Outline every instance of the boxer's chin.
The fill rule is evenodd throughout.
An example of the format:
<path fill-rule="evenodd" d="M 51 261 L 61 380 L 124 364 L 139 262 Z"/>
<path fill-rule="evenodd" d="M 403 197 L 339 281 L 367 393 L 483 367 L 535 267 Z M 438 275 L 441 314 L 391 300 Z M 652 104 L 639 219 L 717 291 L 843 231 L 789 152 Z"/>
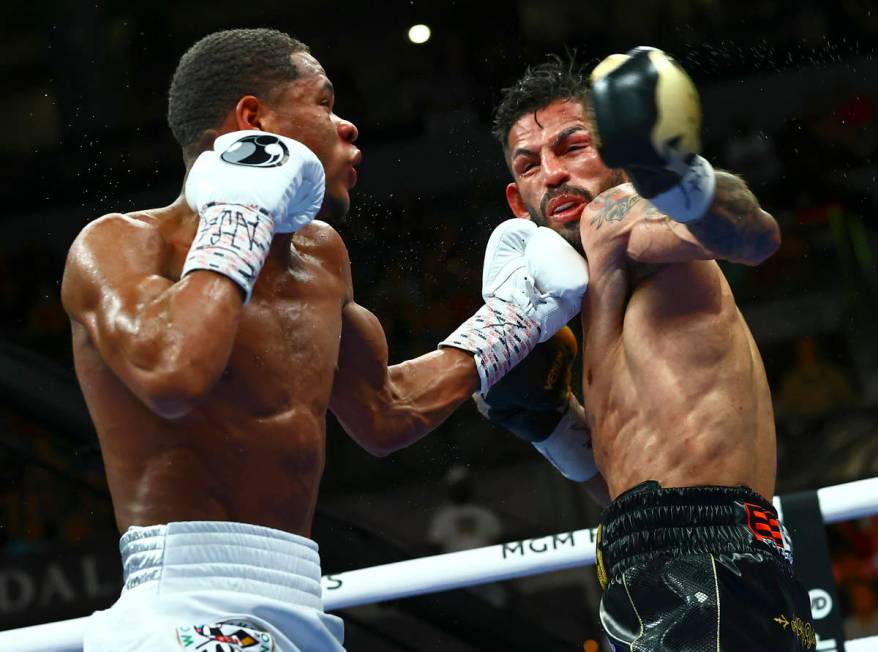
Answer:
<path fill-rule="evenodd" d="M 580 229 L 580 222 L 578 221 L 556 225 L 555 231 L 558 233 L 582 255 L 585 256 L 582 244 Z"/>
<path fill-rule="evenodd" d="M 543 226 L 552 229 L 564 238 L 576 251 L 585 256 L 581 240 L 580 227 L 580 221 L 576 220 L 571 222 L 561 223 L 552 222 L 544 218 L 540 212 L 532 206 L 525 204 L 532 221 L 539 226 Z"/>
<path fill-rule="evenodd" d="M 322 207 L 317 217 L 322 220 L 332 224 L 340 224 L 347 221 L 348 213 L 350 206 L 350 197 L 345 193 L 344 196 L 325 195 Z"/>

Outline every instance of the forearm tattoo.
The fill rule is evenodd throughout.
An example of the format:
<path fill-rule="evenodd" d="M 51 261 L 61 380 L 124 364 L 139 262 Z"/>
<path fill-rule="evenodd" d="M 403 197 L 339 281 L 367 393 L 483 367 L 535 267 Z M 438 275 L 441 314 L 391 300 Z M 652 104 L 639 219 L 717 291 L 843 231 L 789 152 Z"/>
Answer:
<path fill-rule="evenodd" d="M 743 260 L 762 257 L 770 253 L 775 247 L 775 231 L 767 224 L 765 215 L 760 209 L 758 201 L 742 179 L 728 172 L 717 171 L 715 193 L 711 207 L 703 217 L 687 224 L 688 229 L 704 247 L 720 258 Z"/>

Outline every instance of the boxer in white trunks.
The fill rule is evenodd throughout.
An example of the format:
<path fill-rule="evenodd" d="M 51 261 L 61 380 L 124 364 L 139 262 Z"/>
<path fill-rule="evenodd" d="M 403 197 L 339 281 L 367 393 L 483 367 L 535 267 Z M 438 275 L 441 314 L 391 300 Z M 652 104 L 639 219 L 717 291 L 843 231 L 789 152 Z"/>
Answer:
<path fill-rule="evenodd" d="M 388 346 L 378 318 L 354 301 L 348 254 L 332 224 L 345 218 L 360 159 L 355 125 L 333 113 L 334 89 L 322 67 L 301 42 L 271 29 L 244 29 L 210 34 L 183 55 L 170 86 L 168 123 L 182 148 L 187 174 L 182 194 L 167 207 L 102 216 L 83 229 L 69 252 L 61 295 L 71 320 L 76 372 L 98 434 L 121 540 L 125 586 L 116 604 L 90 617 L 83 642 L 86 652 L 141 650 L 342 650 L 342 620 L 322 612 L 319 553 L 309 534 L 325 457 L 325 414 L 331 409 L 350 436 L 368 451 L 381 457 L 415 442 L 436 427 L 476 390 L 484 393 L 539 342 L 547 339 L 578 311 L 588 279 L 584 260 L 557 233 L 517 219 L 500 226 L 488 243 L 483 292 L 485 304 L 432 353 L 388 367 Z"/>

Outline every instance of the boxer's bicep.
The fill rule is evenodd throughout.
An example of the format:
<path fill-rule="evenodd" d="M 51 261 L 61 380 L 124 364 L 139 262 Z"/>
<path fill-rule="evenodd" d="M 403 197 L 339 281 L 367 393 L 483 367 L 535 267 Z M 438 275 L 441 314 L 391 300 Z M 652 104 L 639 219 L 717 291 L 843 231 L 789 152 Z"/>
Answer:
<path fill-rule="evenodd" d="M 652 264 L 680 263 L 696 260 L 706 260 L 713 259 L 715 255 L 702 246 L 685 226 L 672 220 L 645 200 L 641 200 L 639 207 L 640 212 L 629 231 L 627 254 L 630 259 L 639 263 Z"/>
<path fill-rule="evenodd" d="M 370 440 L 377 427 L 377 423 L 382 404 L 389 402 L 388 346 L 383 328 L 375 315 L 351 300 L 345 305 L 342 315 L 342 330 L 337 367 L 330 399 L 330 408 L 348 434 L 364 448 L 377 453 Z"/>

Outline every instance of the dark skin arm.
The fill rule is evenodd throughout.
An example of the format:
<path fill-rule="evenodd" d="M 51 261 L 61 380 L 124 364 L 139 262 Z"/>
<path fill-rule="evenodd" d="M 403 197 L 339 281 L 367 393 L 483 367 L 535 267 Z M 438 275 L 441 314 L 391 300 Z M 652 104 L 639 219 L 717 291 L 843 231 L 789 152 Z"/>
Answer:
<path fill-rule="evenodd" d="M 703 217 L 685 224 L 676 222 L 644 200 L 632 201 L 630 192 L 627 197 L 613 198 L 611 194 L 604 199 L 604 206 L 601 210 L 609 215 L 618 213 L 625 204 L 637 219 L 637 223 L 631 228 L 627 253 L 633 260 L 643 263 L 668 263 L 692 260 L 722 259 L 747 265 L 758 265 L 776 251 L 780 243 L 780 230 L 774 218 L 760 207 L 756 198 L 740 177 L 724 171 L 717 171 L 715 192 L 712 204 Z M 606 192 L 594 201 L 604 198 Z"/>
<path fill-rule="evenodd" d="M 453 348 L 444 348 L 396 365 L 388 366 L 388 348 L 385 335 L 379 321 L 371 312 L 352 301 L 344 307 L 342 334 L 338 366 L 329 407 L 351 437 L 373 455 L 383 456 L 405 447 L 420 439 L 438 426 L 479 387 L 479 380 L 472 354 Z"/>
<path fill-rule="evenodd" d="M 151 225 L 120 215 L 110 215 L 92 223 L 78 236 L 69 253 L 62 286 L 62 301 L 70 319 L 83 327 L 104 361 L 135 395 L 156 414 L 165 418 L 177 418 L 185 415 L 219 378 L 227 364 L 235 337 L 242 306 L 242 292 L 233 282 L 221 275 L 206 271 L 197 271 L 176 282 L 164 275 L 164 244 L 159 234 Z"/>

